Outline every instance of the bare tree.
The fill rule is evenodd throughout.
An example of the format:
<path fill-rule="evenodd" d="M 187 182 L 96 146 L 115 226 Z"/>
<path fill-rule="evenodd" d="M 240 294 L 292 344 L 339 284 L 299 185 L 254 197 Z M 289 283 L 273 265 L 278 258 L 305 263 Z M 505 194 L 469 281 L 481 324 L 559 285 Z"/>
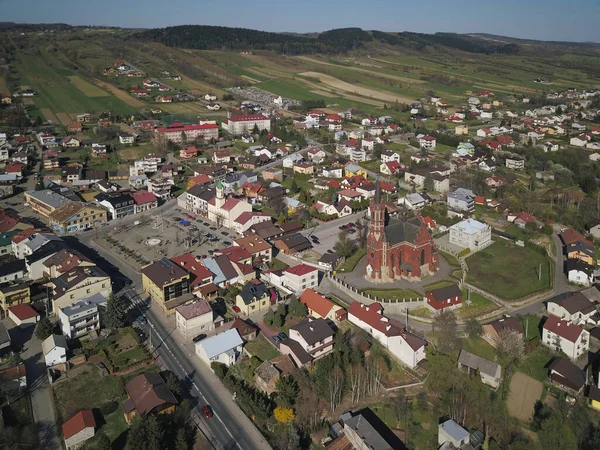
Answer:
<path fill-rule="evenodd" d="M 458 335 L 457 318 L 454 312 L 443 310 L 434 317 L 434 322 L 438 335 L 436 340 L 438 348 L 441 353 L 447 354 L 458 345 L 459 339 Z"/>
<path fill-rule="evenodd" d="M 331 411 L 335 411 L 335 410 L 341 401 L 344 387 L 344 374 L 340 367 L 335 367 L 329 374 L 328 384 L 329 398 L 330 405 Z"/>
<path fill-rule="evenodd" d="M 348 372 L 348 376 L 349 388 L 351 399 L 352 404 L 355 404 L 360 401 L 364 394 L 364 386 L 365 382 L 366 374 L 365 370 L 361 363 L 355 363 L 349 366 Z"/>
<path fill-rule="evenodd" d="M 517 331 L 509 329 L 503 329 L 499 335 L 500 339 L 498 347 L 498 352 L 501 356 L 506 357 L 512 360 L 519 360 L 523 357 L 525 349 L 524 341 L 521 336 Z"/>

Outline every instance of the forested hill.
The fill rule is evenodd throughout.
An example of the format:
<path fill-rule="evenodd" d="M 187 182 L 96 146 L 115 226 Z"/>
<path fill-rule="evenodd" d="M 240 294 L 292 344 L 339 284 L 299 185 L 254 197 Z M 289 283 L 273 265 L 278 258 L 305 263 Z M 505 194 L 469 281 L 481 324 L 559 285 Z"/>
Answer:
<path fill-rule="evenodd" d="M 365 31 L 359 28 L 350 28 L 336 29 L 312 35 L 290 34 L 259 31 L 250 29 L 195 25 L 186 25 L 156 29 L 152 29 L 132 34 L 131 38 L 159 42 L 168 46 L 206 50 L 232 50 L 237 51 L 260 50 L 271 50 L 286 54 L 343 53 L 370 45 L 387 45 L 403 47 L 416 50 L 421 50 L 427 47 L 447 47 L 474 53 L 494 53 L 517 54 L 520 47 L 516 44 L 497 43 L 471 36 L 447 33 L 426 34 L 402 32 L 398 33 L 375 31 Z"/>

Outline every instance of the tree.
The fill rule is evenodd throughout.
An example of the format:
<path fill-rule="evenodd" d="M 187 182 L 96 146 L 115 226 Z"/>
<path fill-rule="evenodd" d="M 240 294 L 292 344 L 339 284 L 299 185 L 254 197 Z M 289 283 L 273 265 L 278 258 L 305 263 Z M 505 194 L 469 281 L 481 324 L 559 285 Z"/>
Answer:
<path fill-rule="evenodd" d="M 434 181 L 430 176 L 426 176 L 424 180 L 423 189 L 429 192 L 433 192 L 435 188 Z"/>
<path fill-rule="evenodd" d="M 10 356 L 9 361 L 9 365 L 12 367 L 17 366 L 23 363 L 23 361 L 21 357 L 18 353 L 14 353 Z"/>
<path fill-rule="evenodd" d="M 276 402 L 280 407 L 287 408 L 291 408 L 295 403 L 299 390 L 297 383 L 292 376 L 289 375 L 282 377 L 277 381 L 276 386 L 277 393 L 276 396 Z"/>
<path fill-rule="evenodd" d="M 111 329 L 115 329 L 120 328 L 124 326 L 126 322 L 126 308 L 124 297 L 111 294 L 108 299 L 104 316 L 104 324 L 107 328 Z"/>
<path fill-rule="evenodd" d="M 354 252 L 355 248 L 355 242 L 350 238 L 349 234 L 345 231 L 341 231 L 338 236 L 338 241 L 334 244 L 334 249 L 338 256 L 344 257 L 348 257 Z"/>
<path fill-rule="evenodd" d="M 44 341 L 47 338 L 54 333 L 55 325 L 49 320 L 47 316 L 45 316 L 37 323 L 35 330 L 35 335 L 40 341 Z"/>
<path fill-rule="evenodd" d="M 299 192 L 299 190 L 300 190 L 295 178 L 293 178 L 289 190 L 291 194 L 295 194 Z"/>
<path fill-rule="evenodd" d="M 175 396 L 179 397 L 181 393 L 181 387 L 180 382 L 176 375 L 175 374 L 171 372 L 168 376 L 166 382 L 168 388 Z"/>
<path fill-rule="evenodd" d="M 281 211 L 278 217 L 277 223 L 278 222 L 280 224 L 284 224 L 286 221 L 286 216 L 284 212 L 282 211 Z"/>
<path fill-rule="evenodd" d="M 131 450 L 146 450 L 148 447 L 148 442 L 146 430 L 146 423 L 147 417 L 143 416 L 135 419 L 133 422 L 127 435 L 127 448 Z"/>
<path fill-rule="evenodd" d="M 271 309 L 269 309 L 266 313 L 263 319 L 263 322 L 268 326 L 272 326 L 275 319 L 275 312 Z"/>
<path fill-rule="evenodd" d="M 175 444 L 175 450 L 187 450 L 189 449 L 189 445 L 187 439 L 185 429 L 181 428 L 177 431 L 177 434 Z"/>
<path fill-rule="evenodd" d="M 104 431 L 100 430 L 95 434 L 93 439 L 85 447 L 95 450 L 111 450 L 112 449 L 110 438 L 106 435 Z"/>
<path fill-rule="evenodd" d="M 147 437 L 148 445 L 147 449 L 154 450 L 163 450 L 162 441 L 165 433 L 161 425 L 156 416 L 151 415 L 147 417 L 145 429 Z"/>
<path fill-rule="evenodd" d="M 356 229 L 358 233 L 358 235 L 356 241 L 358 245 L 359 248 L 363 249 L 366 247 L 368 235 L 368 226 L 364 223 L 363 219 L 358 219 L 356 223 Z"/>
<path fill-rule="evenodd" d="M 306 305 L 302 302 L 293 294 L 288 304 L 288 310 L 289 314 L 295 317 L 305 317 L 308 313 L 308 309 Z"/>
<path fill-rule="evenodd" d="M 498 353 L 502 356 L 514 360 L 519 360 L 523 358 L 525 347 L 521 334 L 514 330 L 506 328 L 499 333 Z"/>
<path fill-rule="evenodd" d="M 465 326 L 465 330 L 469 336 L 469 337 L 474 338 L 480 337 L 482 329 L 481 325 L 477 319 L 473 318 L 472 318 L 467 321 Z"/>
<path fill-rule="evenodd" d="M 459 341 L 457 333 L 457 320 L 456 315 L 451 311 L 443 310 L 434 317 L 434 324 L 438 331 L 437 346 L 441 353 L 447 354 L 456 347 Z"/>

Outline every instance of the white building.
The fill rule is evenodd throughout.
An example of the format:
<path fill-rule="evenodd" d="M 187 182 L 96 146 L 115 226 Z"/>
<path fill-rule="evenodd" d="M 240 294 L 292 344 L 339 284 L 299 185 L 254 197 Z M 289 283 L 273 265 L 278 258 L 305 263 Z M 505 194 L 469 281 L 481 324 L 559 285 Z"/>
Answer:
<path fill-rule="evenodd" d="M 480 250 L 488 246 L 492 243 L 491 238 L 491 226 L 473 219 L 466 219 L 450 227 L 449 242 L 463 248 L 469 248 L 473 252 Z"/>
<path fill-rule="evenodd" d="M 231 117 L 222 122 L 222 128 L 231 134 L 236 135 L 240 135 L 248 132 L 252 132 L 255 126 L 261 131 L 265 130 L 270 132 L 271 124 L 270 119 L 262 114 L 255 114 L 253 115 L 239 115 Z"/>
<path fill-rule="evenodd" d="M 53 334 L 43 341 L 42 348 L 47 368 L 58 364 L 67 362 L 66 353 L 68 348 L 66 340 L 63 335 L 59 335 Z"/>
<path fill-rule="evenodd" d="M 589 332 L 578 326 L 567 322 L 551 314 L 547 319 L 543 326 L 542 333 L 542 343 L 553 350 L 559 350 L 566 354 L 571 360 L 575 360 L 585 355 L 589 348 L 589 343 L 590 339 Z"/>
<path fill-rule="evenodd" d="M 306 288 L 313 288 L 317 286 L 319 282 L 318 275 L 318 269 L 306 264 L 300 264 L 300 265 L 289 267 L 283 271 L 283 286 L 294 292 L 299 293 L 303 292 Z"/>
<path fill-rule="evenodd" d="M 450 419 L 438 425 L 438 444 L 442 445 L 449 442 L 454 448 L 460 449 L 470 444 L 470 433 L 453 420 Z"/>
<path fill-rule="evenodd" d="M 314 360 L 326 355 L 333 350 L 334 340 L 334 331 L 323 318 L 317 319 L 309 318 L 289 328 L 289 338 L 298 342 L 302 347 Z"/>
<path fill-rule="evenodd" d="M 565 269 L 569 282 L 580 285 L 588 287 L 592 286 L 594 279 L 594 267 L 579 259 L 574 258 L 567 260 Z"/>
<path fill-rule="evenodd" d="M 557 295 L 549 300 L 548 299 L 547 306 L 548 313 L 560 318 L 568 322 L 573 322 L 577 324 L 583 323 L 587 323 L 590 318 L 596 314 L 596 307 L 586 296 L 579 292 L 568 292 L 566 293 Z"/>
<path fill-rule="evenodd" d="M 429 136 L 418 136 L 417 139 L 418 137 L 419 144 L 421 148 L 429 150 L 434 150 L 436 146 L 437 141 L 435 137 Z"/>
<path fill-rule="evenodd" d="M 227 228 L 235 229 L 235 221 L 243 212 L 252 212 L 252 205 L 245 200 L 238 199 L 231 197 L 227 198 L 224 193 L 222 183 L 218 180 L 216 187 L 216 196 L 212 198 L 208 201 L 208 218 L 209 220 Z"/>
<path fill-rule="evenodd" d="M 79 412 L 66 422 L 64 423 L 62 427 L 64 443 L 67 450 L 73 450 L 81 448 L 85 442 L 94 437 L 95 433 L 96 424 L 92 410 L 79 411 Z"/>
<path fill-rule="evenodd" d="M 454 210 L 459 211 L 472 211 L 475 209 L 475 205 L 474 201 L 475 197 L 474 193 L 470 189 L 462 188 L 457 188 L 453 193 L 448 194 L 447 201 L 448 207 Z"/>
<path fill-rule="evenodd" d="M 209 366 L 214 362 L 221 363 L 229 366 L 235 363 L 241 354 L 243 345 L 243 341 L 238 333 L 237 329 L 230 329 L 201 341 L 196 344 L 196 355 Z"/>
<path fill-rule="evenodd" d="M 425 348 L 426 346 L 426 341 L 413 335 L 408 333 L 400 327 L 399 323 L 391 320 L 383 315 L 383 307 L 378 303 L 373 303 L 369 305 L 356 301 L 350 305 L 348 312 L 348 320 L 371 335 L 390 351 L 391 354 L 412 369 L 422 360 L 426 358 Z"/>
<path fill-rule="evenodd" d="M 176 310 L 176 328 L 185 338 L 192 338 L 201 333 L 206 333 L 214 330 L 214 314 L 212 308 L 207 300 L 202 300 L 186 305 L 179 306 Z"/>
<path fill-rule="evenodd" d="M 71 339 L 78 338 L 82 336 L 87 335 L 89 331 L 96 330 L 100 330 L 101 325 L 100 316 L 100 309 L 104 307 L 107 301 L 105 297 L 100 294 L 94 294 L 93 296 L 83 299 L 72 305 L 59 309 L 58 314 L 62 330 L 64 335 Z"/>

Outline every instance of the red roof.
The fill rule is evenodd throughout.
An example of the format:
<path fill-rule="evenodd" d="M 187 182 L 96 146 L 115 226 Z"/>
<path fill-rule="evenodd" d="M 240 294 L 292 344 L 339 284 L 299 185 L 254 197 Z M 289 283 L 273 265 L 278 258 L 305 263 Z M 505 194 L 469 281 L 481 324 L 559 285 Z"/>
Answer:
<path fill-rule="evenodd" d="M 534 217 L 524 211 L 516 216 L 516 219 L 519 219 L 526 223 L 534 223 L 536 222 Z"/>
<path fill-rule="evenodd" d="M 485 197 L 481 195 L 475 197 L 475 204 L 484 205 L 485 203 Z"/>
<path fill-rule="evenodd" d="M 189 182 L 193 182 L 196 184 L 201 184 L 201 185 L 210 183 L 211 182 L 211 178 L 206 174 L 200 174 L 200 175 L 192 177 L 187 181 Z"/>
<path fill-rule="evenodd" d="M 386 192 L 393 193 L 397 191 L 397 187 L 394 184 L 385 182 L 380 182 L 380 187 L 383 192 Z"/>
<path fill-rule="evenodd" d="M 218 253 L 225 255 L 229 258 L 229 260 L 236 263 L 242 260 L 250 259 L 252 255 L 244 248 L 240 246 L 232 246 L 217 250 Z"/>
<path fill-rule="evenodd" d="M 9 213 L 0 210 L 0 233 L 4 233 L 9 231 L 17 225 L 20 221 L 19 217 Z"/>
<path fill-rule="evenodd" d="M 427 135 L 427 136 L 422 137 L 421 140 L 430 141 L 436 141 L 436 138 L 432 136 Z"/>
<path fill-rule="evenodd" d="M 21 173 L 24 166 L 25 166 L 23 163 L 19 162 L 12 162 L 6 166 L 6 173 Z"/>
<path fill-rule="evenodd" d="M 402 166 L 399 162 L 395 161 L 390 161 L 386 163 L 387 167 L 393 172 L 400 171 L 402 171 Z"/>
<path fill-rule="evenodd" d="M 578 326 L 565 321 L 555 316 L 550 315 L 544 324 L 543 328 L 558 335 L 563 338 L 573 343 L 577 342 L 577 340 L 581 334 L 583 330 Z"/>
<path fill-rule="evenodd" d="M 348 313 L 354 316 L 363 322 L 387 336 L 396 336 L 401 334 L 401 331 L 396 322 L 390 321 L 387 317 L 383 315 L 383 307 L 377 302 L 367 305 L 357 301 L 355 301 L 349 306 Z"/>
<path fill-rule="evenodd" d="M 242 225 L 246 223 L 251 219 L 258 216 L 263 217 L 272 217 L 268 214 L 259 212 L 243 212 L 236 220 L 235 218 L 235 222 L 240 224 Z"/>
<path fill-rule="evenodd" d="M 435 221 L 431 217 L 427 216 L 423 218 L 423 222 L 426 223 L 424 224 L 431 228 L 435 228 L 437 225 Z"/>
<path fill-rule="evenodd" d="M 498 142 L 503 145 L 509 145 L 513 143 L 513 139 L 509 136 L 498 136 L 497 139 Z"/>
<path fill-rule="evenodd" d="M 288 268 L 283 271 L 297 276 L 302 276 L 318 270 L 317 268 L 310 266 L 306 264 L 299 264 L 299 265 L 291 267 Z"/>
<path fill-rule="evenodd" d="M 171 261 L 175 263 L 196 277 L 191 284 L 193 286 L 200 283 L 204 279 L 213 277 L 213 273 L 207 268 L 202 264 L 201 260 L 196 258 L 195 256 L 190 253 L 182 255 L 171 258 Z"/>
<path fill-rule="evenodd" d="M 330 186 L 335 188 L 339 188 L 340 186 L 340 182 L 337 180 L 333 179 L 329 179 L 329 180 L 326 184 L 326 186 Z"/>
<path fill-rule="evenodd" d="M 231 156 L 229 152 L 227 151 L 217 151 L 216 153 L 215 151 L 215 156 L 220 158 L 223 157 L 229 157 Z"/>
<path fill-rule="evenodd" d="M 582 234 L 571 228 L 570 228 L 559 235 L 564 244 L 567 245 L 576 242 L 580 242 L 594 249 L 593 243 L 586 239 Z"/>
<path fill-rule="evenodd" d="M 242 201 L 241 200 L 233 198 L 228 198 L 221 208 L 222 209 L 228 211 L 232 209 L 238 204 Z"/>
<path fill-rule="evenodd" d="M 351 189 L 343 189 L 339 191 L 338 190 L 338 194 L 342 196 L 353 198 L 359 197 L 363 195 L 359 192 L 355 190 Z"/>
<path fill-rule="evenodd" d="M 162 133 L 167 132 L 173 132 L 190 131 L 204 129 L 218 129 L 218 125 L 214 124 L 189 125 L 184 125 L 179 123 L 174 123 L 166 127 L 157 128 L 157 131 Z"/>
<path fill-rule="evenodd" d="M 262 120 L 269 120 L 268 117 L 267 117 L 262 114 L 257 114 L 253 115 L 237 115 L 227 119 L 233 122 L 253 121 Z"/>
<path fill-rule="evenodd" d="M 17 244 L 28 238 L 34 234 L 40 232 L 40 229 L 32 228 L 24 230 L 17 234 L 12 237 L 11 241 L 16 244 Z M 10 231 L 8 230 L 4 230 L 2 225 L 6 222 L 0 219 L 0 232 Z M 9 217 L 9 219 L 14 220 L 14 225 L 11 226 L 11 228 L 18 223 L 16 219 Z"/>
<path fill-rule="evenodd" d="M 87 428 L 96 428 L 96 423 L 93 414 L 92 410 L 85 410 L 77 413 L 73 417 L 63 424 L 62 428 L 63 434 L 64 439 L 68 439 Z"/>
<path fill-rule="evenodd" d="M 152 193 L 146 190 L 141 190 L 136 192 L 132 195 L 137 205 L 138 204 L 139 205 L 157 202 L 157 197 Z"/>
<path fill-rule="evenodd" d="M 28 304 L 19 304 L 9 308 L 9 311 L 14 315 L 20 320 L 26 320 L 35 317 L 39 316 L 38 312 L 34 309 Z"/>
<path fill-rule="evenodd" d="M 180 150 L 180 152 L 183 152 L 184 154 L 195 155 L 197 154 L 199 150 L 194 146 L 187 146 Z"/>
<path fill-rule="evenodd" d="M 320 316 L 324 318 L 328 315 L 331 310 L 335 305 L 332 301 L 308 287 L 300 296 L 300 301 L 306 305 L 308 309 L 314 311 Z"/>
<path fill-rule="evenodd" d="M 212 308 L 207 300 L 202 300 L 189 304 L 180 306 L 176 308 L 176 311 L 183 317 L 187 320 L 207 314 L 212 313 Z"/>

